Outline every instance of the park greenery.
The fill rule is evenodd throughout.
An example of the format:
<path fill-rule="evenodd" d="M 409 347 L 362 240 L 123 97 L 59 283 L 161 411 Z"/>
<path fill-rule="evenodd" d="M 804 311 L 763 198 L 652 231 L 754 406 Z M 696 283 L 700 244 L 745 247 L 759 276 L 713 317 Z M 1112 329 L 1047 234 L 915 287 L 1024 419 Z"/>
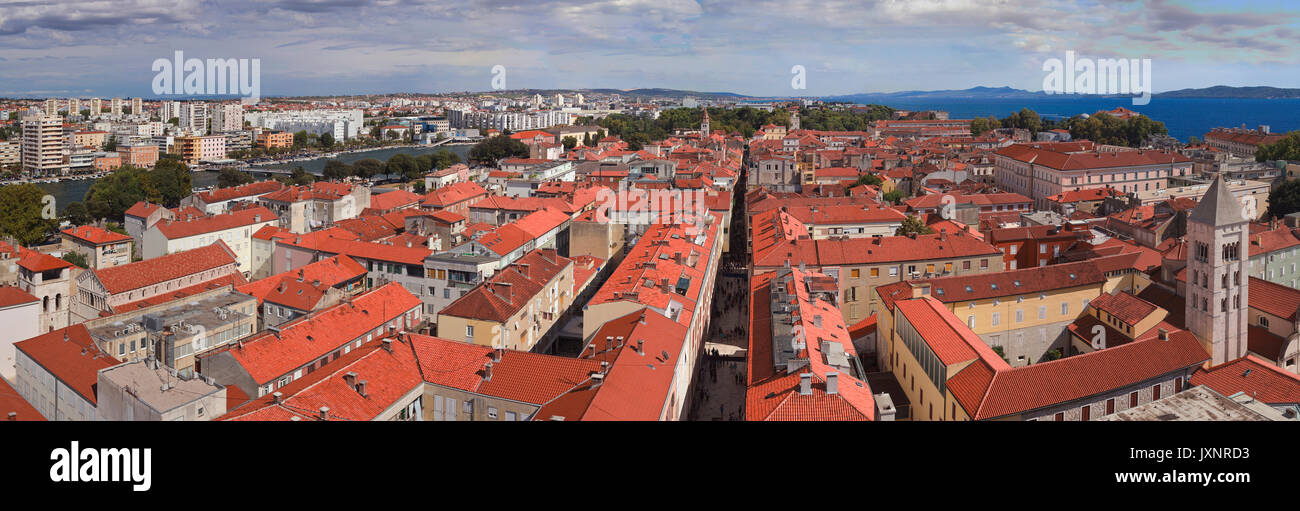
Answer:
<path fill-rule="evenodd" d="M 1300 161 L 1300 130 L 1290 132 L 1282 139 L 1277 142 L 1260 147 L 1256 153 L 1256 160 L 1260 162 L 1279 160 L 1296 161 Z"/>
<path fill-rule="evenodd" d="M 1291 213 L 1300 212 L 1300 180 L 1291 179 L 1286 181 L 1271 191 L 1268 198 L 1268 216 L 1273 219 L 1279 219 Z"/>
<path fill-rule="evenodd" d="M 141 200 L 162 205 L 169 208 L 178 206 L 181 200 L 192 193 L 192 179 L 190 169 L 182 161 L 171 159 L 160 159 L 153 169 L 124 166 L 94 183 L 87 192 L 82 204 L 74 203 L 65 207 L 65 217 L 69 209 L 81 219 L 92 221 L 104 218 L 121 221 L 126 210 Z"/>
<path fill-rule="evenodd" d="M 469 153 L 469 160 L 491 165 L 495 165 L 501 159 L 514 157 L 525 158 L 529 157 L 529 148 L 524 143 L 505 135 L 499 135 L 484 140 L 472 147 Z"/>
<path fill-rule="evenodd" d="M 1167 134 L 1167 129 L 1164 124 L 1140 114 L 1125 120 L 1105 113 L 1099 113 L 1089 116 L 1080 115 L 1059 121 L 1042 118 L 1035 112 L 1026 108 L 1000 120 L 992 116 L 973 119 L 971 123 L 971 132 L 975 137 L 992 130 L 1008 128 L 1028 130 L 1032 139 L 1039 132 L 1055 129 L 1067 129 L 1074 140 L 1090 140 L 1100 144 L 1141 147 L 1150 136 Z"/>
<path fill-rule="evenodd" d="M 38 185 L 28 183 L 0 187 L 0 233 L 15 238 L 21 245 L 30 245 L 44 240 L 59 226 L 55 215 L 51 214 L 54 204 L 46 199 L 47 195 Z"/>

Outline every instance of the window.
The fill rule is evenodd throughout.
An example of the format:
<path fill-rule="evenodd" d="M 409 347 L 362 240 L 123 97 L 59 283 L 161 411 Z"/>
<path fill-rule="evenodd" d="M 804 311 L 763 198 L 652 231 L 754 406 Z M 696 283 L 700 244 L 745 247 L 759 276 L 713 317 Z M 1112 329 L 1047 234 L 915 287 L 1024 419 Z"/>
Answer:
<path fill-rule="evenodd" d="M 497 408 L 489 407 L 487 411 L 487 417 L 492 420 L 496 420 L 498 417 L 498 413 Z"/>
<path fill-rule="evenodd" d="M 1018 245 L 1013 245 L 1009 248 L 1011 248 L 1011 255 L 1016 255 L 1018 251 Z"/>
<path fill-rule="evenodd" d="M 466 336 L 472 338 L 474 335 L 474 327 L 471 325 L 467 325 L 466 328 Z"/>
<path fill-rule="evenodd" d="M 1054 417 L 1054 421 L 1055 421 L 1059 422 L 1064 420 L 1064 416 L 1063 412 L 1057 412 Z"/>
<path fill-rule="evenodd" d="M 894 277 L 898 276 L 898 268 L 896 267 L 892 267 L 890 268 L 889 269 L 889 276 Z"/>
<path fill-rule="evenodd" d="M 1023 322 L 1024 318 L 1024 313 L 1023 309 L 1019 309 L 1017 310 L 1016 311 L 1016 323 Z"/>
<path fill-rule="evenodd" d="M 518 419 L 516 412 L 513 412 L 507 411 L 505 415 L 505 420 L 508 421 L 517 421 Z"/>
<path fill-rule="evenodd" d="M 1181 392 L 1182 388 L 1182 379 L 1177 377 L 1174 381 L 1175 389 L 1175 393 L 1180 392 Z"/>
<path fill-rule="evenodd" d="M 990 266 L 989 265 L 988 259 L 982 259 L 981 262 L 981 269 L 986 269 Z"/>
<path fill-rule="evenodd" d="M 1106 414 L 1113 414 L 1115 410 L 1115 400 L 1112 398 L 1107 400 L 1106 405 Z"/>
<path fill-rule="evenodd" d="M 962 269 L 965 270 L 970 270 L 971 268 L 971 263 L 969 260 L 965 260 L 964 262 L 963 260 L 963 265 Z"/>
<path fill-rule="evenodd" d="M 1152 401 L 1160 399 L 1161 387 L 1159 384 L 1153 386 L 1152 391 Z"/>
<path fill-rule="evenodd" d="M 1046 312 L 1047 308 L 1044 306 L 1040 306 L 1039 309 L 1038 319 L 1046 319 L 1047 312 L 1046 314 Z"/>
<path fill-rule="evenodd" d="M 879 276 L 879 268 L 872 268 L 870 271 L 870 276 L 874 278 Z"/>
<path fill-rule="evenodd" d="M 968 327 L 972 328 L 973 330 L 976 326 L 976 322 L 975 315 L 969 315 L 968 318 Z"/>
<path fill-rule="evenodd" d="M 1000 312 L 993 312 L 992 315 L 991 324 L 992 326 L 996 326 L 1000 324 Z"/>
<path fill-rule="evenodd" d="M 860 278 L 860 270 L 858 269 L 852 269 L 851 272 L 851 277 L 854 278 Z"/>
<path fill-rule="evenodd" d="M 1138 404 L 1138 392 L 1134 391 L 1134 392 L 1130 393 L 1129 400 L 1130 402 L 1129 407 L 1136 407 Z"/>
<path fill-rule="evenodd" d="M 1269 324 L 1268 319 L 1264 316 L 1261 315 L 1258 320 L 1259 326 L 1268 328 Z"/>
<path fill-rule="evenodd" d="M 1082 421 L 1090 421 L 1090 406 L 1082 406 L 1081 411 Z"/>

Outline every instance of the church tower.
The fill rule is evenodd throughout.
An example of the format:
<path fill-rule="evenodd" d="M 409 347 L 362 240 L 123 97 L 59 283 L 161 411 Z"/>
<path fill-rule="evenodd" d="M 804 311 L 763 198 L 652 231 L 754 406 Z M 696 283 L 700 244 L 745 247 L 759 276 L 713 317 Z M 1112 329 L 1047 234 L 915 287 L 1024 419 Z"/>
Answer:
<path fill-rule="evenodd" d="M 800 130 L 800 120 L 799 115 L 796 111 L 791 114 L 791 122 L 790 131 Z"/>
<path fill-rule="evenodd" d="M 1212 357 L 1212 364 L 1217 365 L 1243 357 L 1247 352 L 1248 294 L 1249 276 L 1248 272 L 1249 220 L 1245 214 L 1243 204 L 1231 194 L 1220 175 L 1211 185 L 1187 219 L 1187 236 L 1190 252 L 1187 262 L 1187 279 L 1185 311 L 1186 325 L 1204 344 Z"/>
<path fill-rule="evenodd" d="M 700 129 L 702 137 L 707 138 L 710 134 L 710 121 L 708 113 L 706 108 L 702 107 L 703 111 L 703 115 L 701 123 L 701 129 Z"/>

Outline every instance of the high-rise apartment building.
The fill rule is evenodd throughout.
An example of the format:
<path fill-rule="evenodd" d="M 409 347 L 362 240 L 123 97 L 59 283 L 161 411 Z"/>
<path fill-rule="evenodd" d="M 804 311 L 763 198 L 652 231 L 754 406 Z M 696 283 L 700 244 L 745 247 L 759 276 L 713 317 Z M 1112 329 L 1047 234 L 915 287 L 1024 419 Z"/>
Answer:
<path fill-rule="evenodd" d="M 22 120 L 23 131 L 22 138 L 22 163 L 24 171 L 35 176 L 59 175 L 67 171 L 68 166 L 63 157 L 65 143 L 62 117 L 46 115 L 44 116 L 29 116 Z"/>

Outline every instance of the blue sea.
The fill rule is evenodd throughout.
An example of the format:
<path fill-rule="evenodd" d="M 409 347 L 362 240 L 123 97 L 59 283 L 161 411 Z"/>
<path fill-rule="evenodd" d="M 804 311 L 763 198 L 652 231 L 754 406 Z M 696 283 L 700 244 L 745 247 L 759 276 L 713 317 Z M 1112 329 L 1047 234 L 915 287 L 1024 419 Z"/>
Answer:
<path fill-rule="evenodd" d="M 1001 118 L 1025 108 L 1037 111 L 1044 119 L 1063 119 L 1084 113 L 1091 114 L 1100 110 L 1109 110 L 1122 106 L 1164 123 L 1170 135 L 1184 142 L 1191 136 L 1201 137 L 1214 127 L 1240 127 L 1243 123 L 1252 130 L 1259 125 L 1268 125 L 1275 134 L 1300 129 L 1300 99 L 1233 99 L 1165 98 L 1152 97 L 1148 105 L 1136 106 L 1127 98 L 1052 97 L 1039 99 L 963 99 L 889 100 L 880 102 L 892 108 L 907 110 L 946 110 L 952 119 L 994 116 Z"/>

